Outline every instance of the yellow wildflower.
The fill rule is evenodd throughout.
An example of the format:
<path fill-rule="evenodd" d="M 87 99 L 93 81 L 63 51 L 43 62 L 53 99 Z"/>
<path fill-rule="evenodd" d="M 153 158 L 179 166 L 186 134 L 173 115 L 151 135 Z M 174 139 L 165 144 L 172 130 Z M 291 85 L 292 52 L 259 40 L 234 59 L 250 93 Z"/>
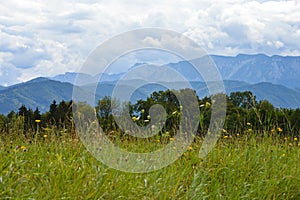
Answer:
<path fill-rule="evenodd" d="M 226 135 L 225 134 L 224 139 L 230 138 Z"/>
<path fill-rule="evenodd" d="M 26 151 L 27 151 L 26 147 L 25 146 L 21 146 L 20 149 L 25 152 Z"/>
<path fill-rule="evenodd" d="M 211 106 L 212 105 L 208 102 L 206 102 L 205 105 L 206 108 L 210 108 Z"/>
<path fill-rule="evenodd" d="M 251 126 L 251 123 L 249 122 L 245 123 L 249 126 Z"/>
<path fill-rule="evenodd" d="M 295 136 L 294 141 L 298 141 L 298 138 L 296 137 Z"/>
<path fill-rule="evenodd" d="M 284 130 L 282 128 L 278 127 L 277 130 L 278 132 L 282 132 Z"/>
<path fill-rule="evenodd" d="M 173 137 L 169 138 L 170 141 L 174 141 L 175 139 L 176 138 L 171 138 Z"/>
<path fill-rule="evenodd" d="M 286 137 L 284 137 L 284 140 L 288 140 L 288 138 Z"/>
<path fill-rule="evenodd" d="M 159 139 L 155 140 L 158 142 L 156 143 L 160 143 L 160 140 Z"/>
<path fill-rule="evenodd" d="M 40 123 L 42 121 L 38 119 L 35 120 L 36 123 Z"/>
<path fill-rule="evenodd" d="M 42 136 L 45 138 L 49 137 L 45 134 L 45 135 Z"/>
<path fill-rule="evenodd" d="M 190 145 L 187 149 L 188 151 L 192 151 L 193 149 Z"/>
<path fill-rule="evenodd" d="M 224 133 L 227 133 L 227 130 L 226 129 L 222 129 L 223 134 Z"/>
<path fill-rule="evenodd" d="M 282 157 L 285 157 L 286 155 L 287 154 L 282 154 Z"/>
<path fill-rule="evenodd" d="M 270 131 L 273 133 L 276 131 L 274 128 Z"/>
<path fill-rule="evenodd" d="M 138 121 L 140 119 L 138 118 L 134 116 L 135 117 L 132 117 L 133 122 L 134 121 Z"/>

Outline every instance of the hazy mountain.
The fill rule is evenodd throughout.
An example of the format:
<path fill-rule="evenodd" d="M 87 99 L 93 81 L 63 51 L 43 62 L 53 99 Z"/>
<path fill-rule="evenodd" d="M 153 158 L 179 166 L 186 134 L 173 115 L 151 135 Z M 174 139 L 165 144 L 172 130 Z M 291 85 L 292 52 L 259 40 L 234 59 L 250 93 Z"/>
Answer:
<path fill-rule="evenodd" d="M 71 83 L 71 84 L 75 83 L 76 77 L 80 74 L 82 82 L 81 84 L 86 84 L 98 81 L 92 76 L 87 74 L 82 74 L 74 72 L 66 72 L 65 74 L 61 74 L 53 77 L 49 77 L 49 79 L 57 81 Z"/>
<path fill-rule="evenodd" d="M 300 57 L 284 56 L 272 56 L 270 57 L 262 54 L 254 55 L 248 55 L 240 54 L 234 57 L 218 56 L 211 56 L 219 70 L 224 80 L 235 80 L 244 81 L 250 83 L 270 82 L 270 83 L 283 85 L 292 88 L 296 88 L 300 86 Z"/>
<path fill-rule="evenodd" d="M 0 86 L 0 91 L 4 89 L 6 88 L 4 86 Z"/>
<path fill-rule="evenodd" d="M 251 55 L 240 54 L 234 57 L 228 56 L 224 56 L 212 55 L 210 56 L 216 65 L 224 81 L 225 80 L 233 80 L 242 81 L 253 84 L 264 82 L 269 82 L 275 84 L 283 85 L 293 89 L 300 88 L 300 56 L 271 56 L 267 56 L 263 54 Z M 204 80 L 195 69 L 188 61 L 181 61 L 177 63 L 170 63 L 166 65 L 170 67 L 177 71 L 189 81 L 202 81 Z M 193 60 L 194 62 L 204 65 L 207 61 L 207 56 Z"/>
<path fill-rule="evenodd" d="M 98 82 L 100 77 L 100 74 L 92 76 L 92 75 L 82 73 L 70 72 L 66 72 L 65 74 L 61 74 L 53 77 L 49 77 L 49 79 L 58 81 L 63 82 L 67 82 L 73 84 L 75 84 L 75 80 L 77 85 L 84 85 Z M 114 81 L 119 80 L 123 73 L 117 74 L 108 74 L 105 73 L 101 74 L 101 81 Z M 77 76 L 81 76 L 79 80 L 76 81 L 76 80 Z"/>
<path fill-rule="evenodd" d="M 233 80 L 242 81 L 253 84 L 264 82 L 268 82 L 285 86 L 293 89 L 300 88 L 300 56 L 267 56 L 263 54 L 251 55 L 240 54 L 236 56 L 226 56 L 210 55 L 219 70 L 223 80 Z M 177 63 L 170 63 L 165 65 L 176 70 L 189 81 L 202 81 L 204 80 L 189 62 L 185 61 L 181 61 Z M 77 74 L 78 73 L 66 73 L 50 78 L 50 79 L 74 84 Z M 80 74 L 80 81 L 76 85 L 84 85 L 97 82 L 100 76 L 98 75 L 93 76 L 86 74 Z M 126 73 L 112 74 L 103 73 L 100 81 L 105 81 L 109 82 L 119 80 L 121 76 Z M 195 60 L 199 63 L 204 63 L 207 57 L 203 57 Z M 137 63 L 129 69 L 133 69 L 148 63 Z M 165 73 L 169 73 L 166 68 Z"/>

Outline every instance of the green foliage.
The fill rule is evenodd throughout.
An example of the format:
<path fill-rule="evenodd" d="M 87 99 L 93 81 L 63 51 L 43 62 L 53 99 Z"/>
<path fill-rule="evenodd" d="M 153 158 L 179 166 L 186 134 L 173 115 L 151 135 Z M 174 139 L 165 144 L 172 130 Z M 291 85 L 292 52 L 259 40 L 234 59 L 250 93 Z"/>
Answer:
<path fill-rule="evenodd" d="M 260 132 L 266 134 L 292 135 L 297 136 L 300 134 L 300 109 L 286 109 L 275 108 L 271 103 L 266 100 L 258 102 L 251 92 L 247 91 L 245 92 L 235 92 L 226 97 L 227 100 L 226 105 L 217 105 L 227 107 L 225 124 L 224 127 L 227 133 L 231 133 L 248 134 L 252 132 Z M 120 130 L 115 120 L 113 113 L 120 115 L 129 112 L 130 116 L 137 125 L 142 126 L 149 124 L 152 120 L 150 114 L 151 107 L 157 104 L 161 105 L 166 110 L 166 119 L 163 127 L 159 134 L 168 132 L 172 135 L 175 134 L 179 127 L 182 114 L 181 106 L 189 107 L 193 105 L 192 102 L 181 105 L 177 97 L 184 98 L 187 92 L 195 92 L 190 90 L 186 89 L 177 91 L 172 90 L 153 92 L 146 100 L 139 100 L 135 103 L 129 102 L 120 102 L 116 99 L 111 99 L 111 97 L 107 96 L 99 100 L 95 109 L 101 128 L 107 133 Z M 0 115 L 0 128 L 1 132 L 10 132 L 13 128 L 12 127 L 16 120 L 22 120 L 23 126 L 22 131 L 18 131 L 24 134 L 35 133 L 38 127 L 43 128 L 55 128 L 59 131 L 75 133 L 72 112 L 73 102 L 62 101 L 59 103 L 53 101 L 49 108 L 48 112 L 41 114 L 37 107 L 34 111 L 22 104 L 17 113 L 11 112 L 6 116 Z M 198 98 L 200 112 L 200 116 L 190 116 L 199 118 L 199 127 L 197 131 L 199 135 L 205 135 L 210 123 L 211 112 L 216 98 L 226 94 L 218 94 L 211 97 Z M 42 120 L 38 126 L 36 120 Z M 88 104 L 87 108 L 93 110 Z M 189 101 L 188 97 L 185 101 Z M 92 115 L 95 112 L 91 111 Z"/>

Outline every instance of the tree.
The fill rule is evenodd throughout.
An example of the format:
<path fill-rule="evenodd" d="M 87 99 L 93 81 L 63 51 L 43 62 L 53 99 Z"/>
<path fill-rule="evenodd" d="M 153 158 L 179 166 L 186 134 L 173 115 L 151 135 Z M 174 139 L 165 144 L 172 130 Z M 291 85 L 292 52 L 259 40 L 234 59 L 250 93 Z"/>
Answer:
<path fill-rule="evenodd" d="M 238 107 L 243 107 L 241 108 L 249 109 L 253 107 L 257 104 L 256 97 L 252 94 L 253 93 L 249 91 L 246 91 L 242 92 L 234 92 L 230 94 L 229 99 L 232 103 L 234 105 Z"/>

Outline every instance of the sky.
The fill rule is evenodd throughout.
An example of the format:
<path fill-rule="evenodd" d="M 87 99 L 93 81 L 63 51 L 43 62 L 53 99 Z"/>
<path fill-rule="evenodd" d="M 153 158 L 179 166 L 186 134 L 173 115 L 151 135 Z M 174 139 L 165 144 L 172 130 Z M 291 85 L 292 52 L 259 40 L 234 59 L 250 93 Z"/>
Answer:
<path fill-rule="evenodd" d="M 228 55 L 236 55 L 240 53 L 252 54 L 261 53 L 269 55 L 300 55 L 300 0 L 284 1 L 252 0 L 179 0 L 174 1 L 160 0 L 143 1 L 139 0 L 72 0 L 54 0 L 50 1 L 42 0 L 29 0 L 23 1 L 11 0 L 0 2 L 0 85 L 6 86 L 26 81 L 39 76 L 47 77 L 68 72 L 78 71 L 90 54 L 98 45 L 116 35 L 139 28 L 154 27 L 172 30 L 181 33 L 195 41 L 209 54 Z"/>

